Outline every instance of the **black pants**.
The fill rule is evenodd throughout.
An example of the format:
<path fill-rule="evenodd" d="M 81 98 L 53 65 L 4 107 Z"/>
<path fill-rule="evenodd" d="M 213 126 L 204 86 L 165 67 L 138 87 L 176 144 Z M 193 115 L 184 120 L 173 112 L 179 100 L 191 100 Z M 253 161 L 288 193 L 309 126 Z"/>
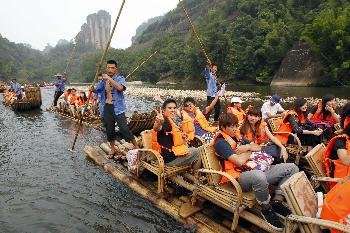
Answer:
<path fill-rule="evenodd" d="M 62 91 L 55 91 L 54 98 L 54 100 L 53 105 L 56 106 L 57 106 L 57 102 L 59 98 L 63 93 Z"/>
<path fill-rule="evenodd" d="M 114 105 L 112 104 L 105 104 L 103 116 L 103 122 L 106 129 L 107 139 L 108 142 L 116 140 L 116 136 L 115 123 L 116 125 L 116 122 L 120 132 L 125 139 L 126 141 L 130 142 L 134 137 L 132 133 L 128 127 L 126 118 L 125 113 L 120 113 L 122 114 L 115 115 L 114 109 Z"/>
<path fill-rule="evenodd" d="M 214 108 L 214 121 L 218 121 L 220 114 L 221 109 L 220 98 L 215 105 Z M 216 97 L 213 97 L 207 96 L 207 106 L 209 106 L 215 98 Z M 209 119 L 211 114 L 211 113 L 210 111 L 207 115 L 207 119 Z"/>

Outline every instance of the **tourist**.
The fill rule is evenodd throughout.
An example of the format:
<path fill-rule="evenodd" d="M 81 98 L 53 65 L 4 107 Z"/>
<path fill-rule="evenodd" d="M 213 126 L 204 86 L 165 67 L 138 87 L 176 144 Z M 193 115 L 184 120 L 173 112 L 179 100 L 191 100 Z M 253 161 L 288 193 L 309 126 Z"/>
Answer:
<path fill-rule="evenodd" d="M 272 161 L 267 155 L 260 152 L 260 146 L 253 144 L 246 144 L 237 138 L 239 127 L 238 117 L 230 113 L 225 113 L 219 117 L 219 132 L 214 140 L 214 144 L 215 152 L 222 166 L 223 170 L 237 180 L 244 192 L 254 191 L 258 204 L 262 207 L 261 211 L 261 215 L 270 226 L 276 230 L 283 230 L 283 225 L 278 218 L 277 214 L 281 215 L 285 217 L 291 213 L 289 209 L 285 207 L 282 203 L 284 199 L 280 186 L 285 181 L 298 171 L 298 167 L 292 163 L 283 163 L 272 165 Z M 269 191 L 269 185 L 273 185 L 277 187 L 275 191 L 275 195 L 272 200 Z M 227 178 L 223 176 L 221 183 L 229 182 Z M 254 163 L 256 166 L 252 167 L 250 163 Z M 260 156 L 253 157 L 256 153 Z"/>
<path fill-rule="evenodd" d="M 286 162 L 288 158 L 288 153 L 286 149 L 278 139 L 272 135 L 266 123 L 267 122 L 262 121 L 261 110 L 257 108 L 253 108 L 247 112 L 247 116 L 240 129 L 241 136 L 246 139 L 253 143 L 255 143 L 262 146 L 262 150 L 268 153 L 274 157 L 274 163 L 276 164 L 282 162 Z"/>
<path fill-rule="evenodd" d="M 283 132 L 296 133 L 302 144 L 308 146 L 308 152 L 315 146 L 321 142 L 321 138 L 320 136 L 323 132 L 323 130 L 318 128 L 311 124 L 311 123 L 307 117 L 307 100 L 303 98 L 299 98 L 294 101 L 294 105 L 293 109 L 289 110 L 285 115 L 282 123 L 277 132 Z M 285 145 L 289 143 L 295 144 L 295 138 L 288 133 L 282 134 L 277 133 L 274 136 L 279 139 L 282 144 Z"/>
<path fill-rule="evenodd" d="M 221 90 L 209 106 L 208 106 L 202 111 L 196 106 L 196 102 L 193 97 L 188 97 L 183 100 L 184 106 L 182 112 L 181 111 L 182 117 L 182 126 L 183 132 L 187 134 L 187 141 L 192 141 L 195 135 L 202 137 L 203 141 L 210 142 L 215 136 L 216 132 L 218 128 L 216 127 L 211 127 L 208 122 L 206 117 L 214 108 L 217 102 L 224 94 L 224 90 Z"/>
<path fill-rule="evenodd" d="M 77 113 L 76 115 L 76 99 L 77 101 L 76 89 L 72 88 L 70 93 L 68 97 L 69 108 L 73 117 L 76 117 Z"/>
<path fill-rule="evenodd" d="M 162 109 L 159 110 L 153 127 L 152 144 L 152 149 L 159 152 L 162 156 L 165 163 L 169 166 L 180 166 L 184 165 L 191 164 L 193 169 L 196 170 L 200 168 L 201 164 L 198 148 L 189 148 L 186 141 L 187 135 L 182 132 L 180 128 L 182 123 L 180 118 L 177 114 L 177 105 L 176 100 L 168 99 L 164 101 Z"/>
<path fill-rule="evenodd" d="M 55 90 L 53 106 L 57 106 L 57 102 L 59 98 L 63 93 L 65 89 L 66 80 L 66 76 L 64 72 L 64 76 L 61 74 L 59 73 L 55 75 L 56 79 L 55 81 L 54 79 L 54 85 L 56 86 L 56 90 Z"/>
<path fill-rule="evenodd" d="M 217 95 L 218 88 L 217 87 L 217 75 L 216 77 L 217 69 L 217 65 L 214 64 L 209 61 L 205 69 L 205 78 L 207 85 L 207 106 L 211 106 L 210 105 L 213 101 Z M 218 100 L 215 105 L 214 108 L 214 121 L 218 121 L 221 109 L 220 100 Z M 211 112 L 211 110 L 207 115 L 207 120 L 209 120 Z"/>
<path fill-rule="evenodd" d="M 18 83 L 16 79 L 12 79 L 12 81 L 10 83 L 11 89 L 14 90 L 12 91 L 16 93 L 16 97 L 18 100 L 22 99 L 23 91 L 22 93 L 22 88 L 20 83 Z"/>
<path fill-rule="evenodd" d="M 350 102 L 347 102 L 343 107 L 342 112 L 340 118 L 341 118 L 340 123 L 341 128 L 344 129 L 345 129 L 348 124 L 350 123 Z"/>
<path fill-rule="evenodd" d="M 277 95 L 273 95 L 270 99 L 269 101 L 264 103 L 261 108 L 263 122 L 270 118 L 281 116 L 282 116 L 282 113 L 285 112 L 285 111 L 281 105 L 280 104 L 281 97 Z"/>
<path fill-rule="evenodd" d="M 232 113 L 232 114 L 237 116 L 240 125 L 242 124 L 246 117 L 246 112 L 253 107 L 250 104 L 246 110 L 243 110 L 241 104 L 242 103 L 243 103 L 242 99 L 238 97 L 232 97 L 231 99 L 231 103 L 229 107 L 227 109 L 227 113 Z"/>
<path fill-rule="evenodd" d="M 67 89 L 69 90 L 65 90 L 64 93 L 60 96 L 58 101 L 59 103 L 60 108 L 62 113 L 64 113 L 69 105 L 68 98 L 71 93 L 71 90 L 73 89 Z"/>
<path fill-rule="evenodd" d="M 326 169 L 327 176 L 337 178 L 343 178 L 350 175 L 350 124 L 346 124 L 342 134 L 334 137 L 330 140 L 326 148 L 324 159 L 324 165 Z M 330 188 L 334 187 L 335 183 L 328 182 Z"/>
<path fill-rule="evenodd" d="M 78 114 L 80 114 L 80 116 L 83 116 L 84 114 L 84 109 L 89 110 L 89 106 L 85 106 L 88 104 L 88 99 L 85 92 L 83 91 L 81 91 L 78 96 L 75 103 Z"/>
<path fill-rule="evenodd" d="M 322 209 L 321 214 L 321 219 L 329 220 L 334 222 L 341 223 L 349 227 L 350 227 L 350 202 L 348 201 L 350 194 L 350 176 L 346 176 L 343 181 L 339 183 L 331 190 L 327 194 L 324 200 Z M 330 228 L 331 233 L 343 233 L 343 231 L 336 230 Z"/>
<path fill-rule="evenodd" d="M 336 109 L 336 104 L 335 97 L 332 95 L 326 95 L 322 97 L 322 101 L 320 102 L 312 109 L 308 115 L 308 118 L 313 121 L 328 122 L 335 124 L 340 122 L 340 116 L 337 114 Z"/>
<path fill-rule="evenodd" d="M 118 74 L 118 66 L 116 60 L 108 60 L 107 63 L 107 74 L 102 75 L 103 80 L 96 85 L 96 93 L 100 93 L 105 92 L 104 100 L 105 102 L 103 114 L 103 119 L 104 125 L 106 129 L 107 139 L 110 144 L 111 148 L 108 158 L 113 158 L 117 153 L 115 146 L 116 134 L 115 127 L 116 122 L 122 135 L 127 141 L 131 141 L 135 148 L 139 148 L 138 144 L 134 136 L 130 130 L 127 125 L 127 120 L 125 115 L 126 109 L 125 97 L 124 92 L 126 89 L 126 82 L 124 77 Z"/>

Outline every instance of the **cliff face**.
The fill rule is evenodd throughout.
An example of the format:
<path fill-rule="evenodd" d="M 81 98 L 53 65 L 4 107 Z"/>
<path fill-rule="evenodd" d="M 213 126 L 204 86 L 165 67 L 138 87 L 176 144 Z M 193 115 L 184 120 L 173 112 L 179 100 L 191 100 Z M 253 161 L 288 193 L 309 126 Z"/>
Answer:
<path fill-rule="evenodd" d="M 111 28 L 111 17 L 110 15 L 107 11 L 101 10 L 96 13 L 88 15 L 87 18 L 87 23 L 82 24 L 81 30 L 77 36 L 76 41 L 77 39 L 77 43 L 84 45 L 88 45 L 93 46 L 97 49 L 103 49 L 105 46 L 108 40 L 110 34 Z"/>
<path fill-rule="evenodd" d="M 270 86 L 312 86 L 317 85 L 318 79 L 322 73 L 322 66 L 318 60 L 312 54 L 308 46 L 304 43 L 298 42 L 289 50 L 287 54 L 283 60 L 279 69 L 274 76 Z"/>

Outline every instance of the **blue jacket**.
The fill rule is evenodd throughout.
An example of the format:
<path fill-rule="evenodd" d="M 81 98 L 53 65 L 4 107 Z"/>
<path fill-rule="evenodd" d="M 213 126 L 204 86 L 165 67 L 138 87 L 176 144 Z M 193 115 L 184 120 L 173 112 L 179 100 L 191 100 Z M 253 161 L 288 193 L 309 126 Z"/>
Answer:
<path fill-rule="evenodd" d="M 17 83 L 13 83 L 11 80 L 10 85 L 11 83 L 11 88 L 13 89 L 17 96 L 22 94 L 21 84 Z"/>
<path fill-rule="evenodd" d="M 56 87 L 56 91 L 64 92 L 65 88 L 66 80 L 60 79 L 56 79 L 55 81 L 54 79 L 54 84 Z"/>
<path fill-rule="evenodd" d="M 126 107 L 124 91 L 117 91 L 113 86 L 111 89 L 113 99 L 115 115 L 118 115 L 126 112 Z M 96 91 L 96 93 L 101 93 L 101 100 L 105 103 L 107 97 L 105 93 L 105 90 L 106 80 L 103 80 L 97 84 L 95 89 Z M 125 91 L 126 89 L 126 82 L 124 77 L 117 74 L 116 74 L 111 78 L 115 81 L 119 83 L 123 86 L 125 87 Z M 103 92 L 103 96 L 102 94 Z"/>
<path fill-rule="evenodd" d="M 207 85 L 207 96 L 214 97 L 216 97 L 217 93 L 217 82 L 216 77 L 215 75 L 211 73 L 210 68 L 207 66 L 206 65 L 205 72 L 205 77 Z"/>

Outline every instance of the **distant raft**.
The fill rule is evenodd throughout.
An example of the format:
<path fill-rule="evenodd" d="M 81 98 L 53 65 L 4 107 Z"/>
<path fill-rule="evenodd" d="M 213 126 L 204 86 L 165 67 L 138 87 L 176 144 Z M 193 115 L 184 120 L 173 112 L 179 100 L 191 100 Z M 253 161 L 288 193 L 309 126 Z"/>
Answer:
<path fill-rule="evenodd" d="M 20 100 L 15 100 L 11 102 L 4 100 L 4 104 L 7 106 L 11 107 L 14 111 L 29 111 L 35 109 L 40 108 L 42 104 L 41 94 L 40 87 L 26 87 L 25 89 L 24 87 L 25 98 Z"/>
<path fill-rule="evenodd" d="M 157 114 L 156 111 L 155 111 L 143 113 L 138 113 L 136 110 L 128 120 L 128 128 L 131 130 L 134 135 L 139 135 L 142 131 L 150 129 L 152 129 Z M 100 118 L 93 117 L 89 116 L 83 118 L 82 124 L 99 130 L 104 131 L 103 123 L 102 122 Z M 79 119 L 72 116 L 68 113 L 66 112 L 62 113 L 59 109 L 55 107 L 50 108 L 46 110 L 48 111 L 57 113 L 63 117 L 67 118 L 76 122 L 79 122 Z"/>

